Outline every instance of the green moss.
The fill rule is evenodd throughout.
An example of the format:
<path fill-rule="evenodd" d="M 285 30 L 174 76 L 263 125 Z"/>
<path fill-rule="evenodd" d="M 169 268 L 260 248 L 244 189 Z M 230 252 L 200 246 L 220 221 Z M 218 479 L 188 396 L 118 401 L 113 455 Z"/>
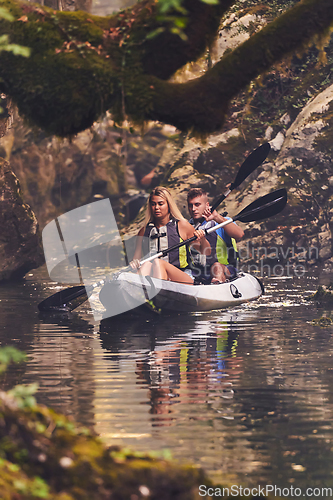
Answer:
<path fill-rule="evenodd" d="M 318 302 L 319 304 L 328 305 L 333 305 L 333 283 L 331 283 L 331 284 L 327 286 L 323 285 L 324 286 L 319 286 L 316 292 L 307 298 L 307 300 L 310 300 Z"/>
<path fill-rule="evenodd" d="M 147 86 L 145 81 L 140 85 L 141 68 L 136 55 L 127 50 L 120 50 L 119 43 L 112 43 L 108 38 L 109 19 L 92 16 L 82 12 L 62 12 L 54 14 L 49 8 L 44 10 L 34 5 L 22 5 L 19 11 L 17 4 L 6 1 L 5 5 L 10 6 L 19 20 L 12 23 L 1 21 L 0 30 L 9 34 L 11 40 L 31 48 L 31 57 L 25 60 L 8 52 L 1 52 L 0 57 L 1 90 L 11 95 L 23 115 L 49 133 L 63 136 L 72 135 L 88 127 L 106 110 L 112 109 L 120 122 L 123 118 L 123 97 L 135 98 L 134 119 L 142 120 L 143 110 L 147 107 L 145 93 Z"/>
<path fill-rule="evenodd" d="M 86 428 L 78 426 L 74 421 L 43 406 L 38 406 L 22 409 L 17 408 L 14 401 L 8 394 L 0 399 L 0 476 L 1 500 L 35 500 L 44 498 L 48 500 L 126 500 L 145 497 L 149 500 L 198 500 L 199 496 L 199 485 L 214 486 L 202 469 L 190 465 L 181 465 L 165 458 L 157 458 L 156 454 L 142 453 L 115 446 L 106 448 L 98 437 Z M 223 485 L 215 485 L 222 489 Z"/>
<path fill-rule="evenodd" d="M 332 325 L 333 322 L 332 318 L 326 316 L 320 317 L 322 318 L 312 320 L 311 323 L 314 325 L 322 327 L 326 327 Z"/>
<path fill-rule="evenodd" d="M 150 499 L 186 499 L 195 498 L 194 492 L 200 484 L 211 484 L 210 480 L 204 475 L 203 471 L 191 466 L 181 466 L 144 454 L 121 449 L 117 447 L 107 449 L 97 437 L 87 430 L 79 427 L 65 417 L 43 407 L 38 407 L 22 410 L 16 410 L 1 402 L 0 448 L 3 458 L 0 462 L 0 480 L 1 492 L 11 492 L 2 499 L 16 498 L 14 494 L 20 493 L 22 499 L 31 498 L 99 500 L 109 499 L 112 491 L 112 497 L 121 500 L 128 500 L 133 495 L 138 494 L 140 486 L 144 485 L 150 490 Z"/>

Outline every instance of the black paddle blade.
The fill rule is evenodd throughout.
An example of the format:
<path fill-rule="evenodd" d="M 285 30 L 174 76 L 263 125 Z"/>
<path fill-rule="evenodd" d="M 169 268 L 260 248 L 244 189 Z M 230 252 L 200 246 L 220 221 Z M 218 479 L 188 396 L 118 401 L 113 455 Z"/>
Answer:
<path fill-rule="evenodd" d="M 85 286 L 79 285 L 62 290 L 49 297 L 40 303 L 38 306 L 39 311 L 45 312 L 56 311 L 64 311 L 73 310 L 87 300 L 88 298 L 87 292 Z"/>
<path fill-rule="evenodd" d="M 265 143 L 252 152 L 246 159 L 241 166 L 239 170 L 233 183 L 230 184 L 229 190 L 231 191 L 236 188 L 257 168 L 266 158 L 271 148 L 269 143 Z M 213 204 L 211 208 L 212 213 L 224 200 L 228 194 L 222 194 Z"/>
<path fill-rule="evenodd" d="M 245 160 L 241 166 L 237 175 L 234 182 L 230 185 L 230 190 L 237 188 L 267 157 L 271 148 L 269 143 L 265 143 L 253 151 Z"/>
<path fill-rule="evenodd" d="M 264 219 L 269 218 L 279 213 L 283 210 L 286 205 L 287 201 L 287 193 L 286 189 L 282 188 L 259 198 L 253 202 L 240 212 L 233 220 L 238 220 L 242 222 L 247 222 L 258 221 Z"/>

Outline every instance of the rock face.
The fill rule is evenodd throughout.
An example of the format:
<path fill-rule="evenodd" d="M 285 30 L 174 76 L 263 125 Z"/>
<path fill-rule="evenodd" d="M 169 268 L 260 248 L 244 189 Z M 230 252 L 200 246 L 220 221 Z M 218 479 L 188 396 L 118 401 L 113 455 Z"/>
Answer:
<path fill-rule="evenodd" d="M 333 263 L 332 253 L 333 173 L 330 153 L 331 145 L 331 126 L 333 103 L 333 84 L 311 98 L 300 112 L 293 120 L 284 113 L 277 121 L 274 137 L 269 129 L 272 149 L 268 159 L 248 177 L 240 187 L 232 193 L 220 208 L 220 211 L 226 208 L 231 216 L 236 214 L 255 199 L 281 187 L 285 187 L 288 192 L 288 205 L 280 215 L 259 223 L 241 224 L 245 232 L 245 238 L 239 245 L 244 263 L 251 265 L 255 263 L 264 266 L 291 265 L 290 270 L 301 270 L 307 266 L 324 265 L 329 268 Z M 168 185 L 185 217 L 188 217 L 186 202 L 186 193 L 192 186 L 200 186 L 208 190 L 212 200 L 225 190 L 226 184 L 233 181 L 240 166 L 239 155 L 240 150 L 244 159 L 251 150 L 244 148 L 244 139 L 238 128 L 234 127 L 218 135 L 210 136 L 205 144 L 193 139 L 187 139 L 176 148 L 171 144 L 166 148 L 157 168 L 153 180 L 153 186 L 161 183 Z M 135 234 L 139 224 L 132 224 L 128 230 L 129 234 Z M 135 222 L 139 223 L 144 219 L 141 217 Z M 264 137 L 260 142 L 266 142 Z"/>
<path fill-rule="evenodd" d="M 0 231 L 1 235 L 0 246 L 0 281 L 21 277 L 32 268 L 36 268 L 43 263 L 43 255 L 41 249 L 37 220 L 30 207 L 23 202 L 18 180 L 10 169 L 8 162 L 2 160 L 0 163 Z"/>
<path fill-rule="evenodd" d="M 264 142 L 269 141 L 272 148 L 269 158 L 234 191 L 220 208 L 234 215 L 256 198 L 280 187 L 286 187 L 288 194 L 288 206 L 281 215 L 263 222 L 244 225 L 245 238 L 239 246 L 243 249 L 244 261 L 250 264 L 258 261 L 255 248 L 265 247 L 264 257 L 260 256 L 261 262 L 308 265 L 322 265 L 333 266 L 333 221 L 333 172 L 332 168 L 333 136 L 333 86 L 329 76 L 333 70 L 333 41 L 325 50 L 326 63 L 318 66 L 319 50 L 312 48 L 300 58 L 295 57 L 275 68 L 233 102 L 223 130 L 209 137 L 203 142 L 152 123 L 143 136 L 127 127 L 125 131 L 115 128 L 110 115 L 70 141 L 46 137 L 41 131 L 33 132 L 17 120 L 12 128 L 0 142 L 0 155 L 7 159 L 20 181 L 24 198 L 32 207 L 42 228 L 55 216 L 100 198 L 110 197 L 119 225 L 126 225 L 130 211 L 129 198 L 144 200 L 150 188 L 159 184 L 167 185 L 171 190 L 184 216 L 188 217 L 186 202 L 186 191 L 193 186 L 201 186 L 207 189 L 212 200 L 223 192 L 226 185 L 234 180 L 239 167 L 249 153 Z M 210 53 L 210 59 L 214 64 L 229 47 L 236 45 L 264 24 L 271 14 L 269 6 L 261 6 L 259 10 L 247 8 L 233 14 L 223 22 L 216 45 Z M 208 54 L 202 60 L 187 66 L 175 76 L 174 81 L 194 78 L 207 67 Z M 142 212 L 134 222 L 122 231 L 129 236 L 136 233 L 143 219 Z M 128 198 L 118 198 L 129 192 Z"/>
<path fill-rule="evenodd" d="M 37 217 L 41 229 L 54 218 L 68 211 L 101 198 L 110 197 L 120 223 L 128 216 L 126 205 L 133 196 L 138 196 L 143 189 L 140 183 L 141 178 L 147 174 L 156 166 L 167 141 L 167 136 L 163 128 L 159 125 L 148 127 L 144 134 L 116 128 L 110 116 L 106 116 L 104 120 L 95 124 L 93 128 L 79 134 L 70 141 L 47 136 L 41 131 L 32 130 L 25 126 L 20 118 L 16 117 L 13 126 L 0 141 L 0 155 L 10 162 L 11 169 L 19 179 L 25 201 L 31 206 Z M 120 196 L 125 197 L 119 201 Z M 128 194 L 130 187 L 132 191 Z"/>

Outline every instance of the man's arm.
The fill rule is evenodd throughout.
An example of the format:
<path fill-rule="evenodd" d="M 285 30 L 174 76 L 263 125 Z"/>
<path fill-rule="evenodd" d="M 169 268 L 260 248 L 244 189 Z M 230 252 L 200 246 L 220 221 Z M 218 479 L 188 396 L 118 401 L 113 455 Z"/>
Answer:
<path fill-rule="evenodd" d="M 244 232 L 236 223 L 232 222 L 223 227 L 224 231 L 232 238 L 233 238 L 237 241 L 236 242 L 240 241 L 243 237 L 244 236 Z M 210 209 L 206 209 L 203 215 L 204 215 L 207 221 L 213 220 L 219 224 L 228 220 L 219 214 L 218 214 L 215 209 L 211 214 Z"/>

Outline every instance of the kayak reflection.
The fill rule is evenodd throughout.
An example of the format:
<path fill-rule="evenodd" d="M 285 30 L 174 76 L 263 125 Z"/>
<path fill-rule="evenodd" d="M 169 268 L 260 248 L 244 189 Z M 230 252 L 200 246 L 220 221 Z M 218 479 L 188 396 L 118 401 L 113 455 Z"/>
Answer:
<path fill-rule="evenodd" d="M 233 419 L 234 381 L 238 379 L 243 370 L 243 359 L 237 355 L 238 336 L 241 330 L 235 320 L 236 315 L 224 314 L 213 321 L 199 321 L 197 316 L 158 317 L 148 320 L 114 321 L 102 321 L 100 325 L 100 336 L 107 359 L 110 352 L 113 364 L 117 358 L 121 371 L 121 361 L 129 356 L 134 357 L 137 384 L 144 385 L 148 390 L 152 426 L 171 426 L 174 419 L 173 415 L 177 408 L 177 404 L 205 404 L 225 419 Z M 201 419 L 197 416 L 190 419 Z"/>

